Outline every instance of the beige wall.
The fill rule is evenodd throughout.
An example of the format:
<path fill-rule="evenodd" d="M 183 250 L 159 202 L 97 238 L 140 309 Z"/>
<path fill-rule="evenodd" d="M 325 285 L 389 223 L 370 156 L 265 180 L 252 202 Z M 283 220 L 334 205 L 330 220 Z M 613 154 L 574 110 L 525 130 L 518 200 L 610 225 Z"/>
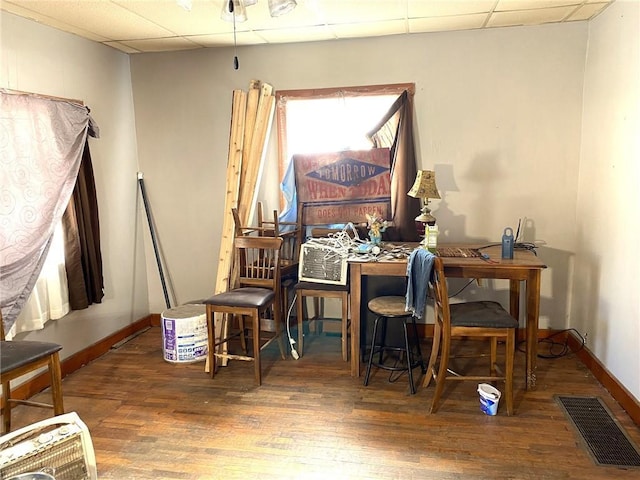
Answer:
<path fill-rule="evenodd" d="M 590 24 L 585 80 L 582 146 L 578 192 L 577 233 L 575 252 L 574 290 L 570 325 L 588 333 L 588 346 L 612 374 L 616 376 L 640 402 L 640 299 L 638 284 L 640 269 L 639 235 L 640 197 L 640 2 L 618 1 Z"/>
<path fill-rule="evenodd" d="M 101 139 L 89 139 L 98 196 L 105 285 L 105 295 L 102 304 L 71 313 L 59 320 L 48 322 L 43 330 L 25 334 L 24 338 L 55 341 L 63 344 L 62 357 L 67 357 L 148 314 L 148 296 L 143 243 L 143 231 L 138 221 L 136 172 L 137 158 L 129 57 L 112 49 L 3 12 L 0 17 L 1 39 L 0 87 L 82 100 L 91 108 L 92 115 L 100 127 Z"/>
<path fill-rule="evenodd" d="M 238 48 L 241 69 L 233 71 L 231 49 L 136 55 L 131 60 L 140 163 L 148 180 L 149 194 L 178 304 L 211 294 L 214 288 L 223 204 L 232 89 L 247 89 L 251 78 L 269 82 L 278 90 L 335 86 L 415 82 L 415 128 L 420 167 L 443 173 L 438 185 L 445 199 L 432 202 L 442 233 L 441 240 L 498 242 L 505 226 L 515 227 L 519 218 L 529 219 L 525 239 L 541 242 L 540 254 L 551 267 L 543 275 L 542 327 L 564 328 L 568 323 L 569 261 L 575 246 L 575 207 L 579 160 L 582 95 L 587 23 L 564 25 L 386 37 L 373 40 L 356 40 Z M 276 205 L 279 181 L 274 155 L 270 155 L 260 195 L 272 206 Z M 148 254 L 151 311 L 162 311 L 164 304 L 153 258 Z M 507 299 L 507 284 L 496 282 L 497 297 Z"/>

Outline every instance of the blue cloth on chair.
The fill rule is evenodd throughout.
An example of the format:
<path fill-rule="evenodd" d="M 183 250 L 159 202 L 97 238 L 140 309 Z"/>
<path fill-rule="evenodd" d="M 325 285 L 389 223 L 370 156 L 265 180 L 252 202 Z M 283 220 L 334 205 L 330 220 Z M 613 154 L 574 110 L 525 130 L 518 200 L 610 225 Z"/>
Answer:
<path fill-rule="evenodd" d="M 413 316 L 419 319 L 423 317 L 426 305 L 428 287 L 432 272 L 435 255 L 426 249 L 420 248 L 416 248 L 410 255 L 407 266 L 407 273 L 408 281 L 406 295 L 406 311 L 411 312 Z"/>

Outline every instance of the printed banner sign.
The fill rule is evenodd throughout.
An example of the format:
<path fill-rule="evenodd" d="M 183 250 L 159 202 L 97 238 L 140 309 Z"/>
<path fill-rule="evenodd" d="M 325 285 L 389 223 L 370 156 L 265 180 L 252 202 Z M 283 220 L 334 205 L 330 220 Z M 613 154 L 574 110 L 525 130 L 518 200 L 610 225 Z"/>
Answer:
<path fill-rule="evenodd" d="M 307 225 L 321 225 L 353 222 L 355 224 L 365 222 L 367 214 L 377 216 L 387 220 L 391 219 L 390 153 L 388 148 L 339 152 L 293 156 L 298 201 L 305 204 L 303 223 Z"/>

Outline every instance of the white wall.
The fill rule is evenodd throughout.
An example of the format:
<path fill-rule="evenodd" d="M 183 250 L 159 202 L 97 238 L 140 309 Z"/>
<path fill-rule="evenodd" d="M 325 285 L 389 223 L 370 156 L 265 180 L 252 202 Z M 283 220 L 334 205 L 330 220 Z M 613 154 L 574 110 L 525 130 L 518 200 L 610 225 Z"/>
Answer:
<path fill-rule="evenodd" d="M 131 56 L 140 163 L 148 180 L 149 194 L 178 304 L 213 293 L 222 220 L 232 89 L 247 89 L 251 78 L 265 81 L 282 90 L 352 85 L 415 82 L 416 139 L 420 166 L 443 174 L 438 184 L 444 200 L 432 202 L 443 235 L 440 240 L 498 242 L 505 226 L 515 227 L 519 218 L 529 218 L 525 239 L 543 243 L 540 254 L 549 265 L 542 279 L 542 327 L 562 328 L 568 325 L 569 261 L 575 246 L 575 205 L 578 173 L 584 63 L 587 39 L 586 22 L 563 25 L 397 36 L 383 38 L 239 48 L 240 70 L 232 70 L 233 49 L 216 49 Z M 270 155 L 260 195 L 276 207 L 279 182 L 275 157 Z M 154 260 L 147 254 L 150 282 L 150 310 L 160 313 L 164 304 Z M 507 299 L 507 283 L 497 283 L 501 298 Z M 451 172 L 451 181 L 444 178 L 446 171 Z"/>
<path fill-rule="evenodd" d="M 578 193 L 577 226 L 574 299 L 571 311 L 572 326 L 588 333 L 588 346 L 611 373 L 640 401 L 640 296 L 637 291 L 640 268 L 639 236 L 640 195 L 640 2 L 617 1 L 590 24 L 585 78 L 582 146 Z"/>
<path fill-rule="evenodd" d="M 18 336 L 34 340 L 43 339 L 63 343 L 62 354 L 64 358 L 98 341 L 149 313 L 142 224 L 140 220 L 136 180 L 137 158 L 129 57 L 108 47 L 3 12 L 0 17 L 1 47 L 0 87 L 81 100 L 88 106 L 101 131 L 101 139 L 89 139 L 97 190 L 105 285 L 105 296 L 101 304 L 71 313 L 59 320 L 48 322 L 43 330 Z"/>

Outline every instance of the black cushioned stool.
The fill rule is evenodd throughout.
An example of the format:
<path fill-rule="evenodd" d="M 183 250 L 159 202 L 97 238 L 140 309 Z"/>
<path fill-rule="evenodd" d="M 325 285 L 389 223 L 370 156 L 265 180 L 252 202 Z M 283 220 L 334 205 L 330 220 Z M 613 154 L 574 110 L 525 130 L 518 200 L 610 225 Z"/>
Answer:
<path fill-rule="evenodd" d="M 406 371 L 408 375 L 411 394 L 415 394 L 416 390 L 413 378 L 413 369 L 419 366 L 424 374 L 426 369 L 421 352 L 415 319 L 411 313 L 406 311 L 406 298 L 402 296 L 381 296 L 368 301 L 368 309 L 376 315 L 373 331 L 369 358 L 364 379 L 364 386 L 368 385 L 372 365 L 385 370 L 401 372 Z M 403 322 L 404 347 L 386 345 L 387 323 L 389 319 Z M 398 351 L 400 358 L 404 355 L 406 363 L 400 364 L 396 361 L 393 365 L 385 362 L 388 358 L 385 353 Z M 412 333 L 410 336 L 407 324 L 411 324 Z M 378 360 L 374 362 L 374 356 L 378 354 Z"/>
<path fill-rule="evenodd" d="M 1 310 L 0 313 L 0 373 L 2 389 L 3 427 L 5 434 L 11 432 L 11 412 L 13 404 L 20 404 L 37 407 L 53 409 L 56 416 L 64 413 L 63 396 L 61 383 L 62 379 L 59 352 L 63 347 L 59 344 L 34 341 L 5 341 L 4 327 Z M 47 367 L 51 389 L 52 400 L 51 404 L 11 397 L 11 381 L 43 367 Z"/>

